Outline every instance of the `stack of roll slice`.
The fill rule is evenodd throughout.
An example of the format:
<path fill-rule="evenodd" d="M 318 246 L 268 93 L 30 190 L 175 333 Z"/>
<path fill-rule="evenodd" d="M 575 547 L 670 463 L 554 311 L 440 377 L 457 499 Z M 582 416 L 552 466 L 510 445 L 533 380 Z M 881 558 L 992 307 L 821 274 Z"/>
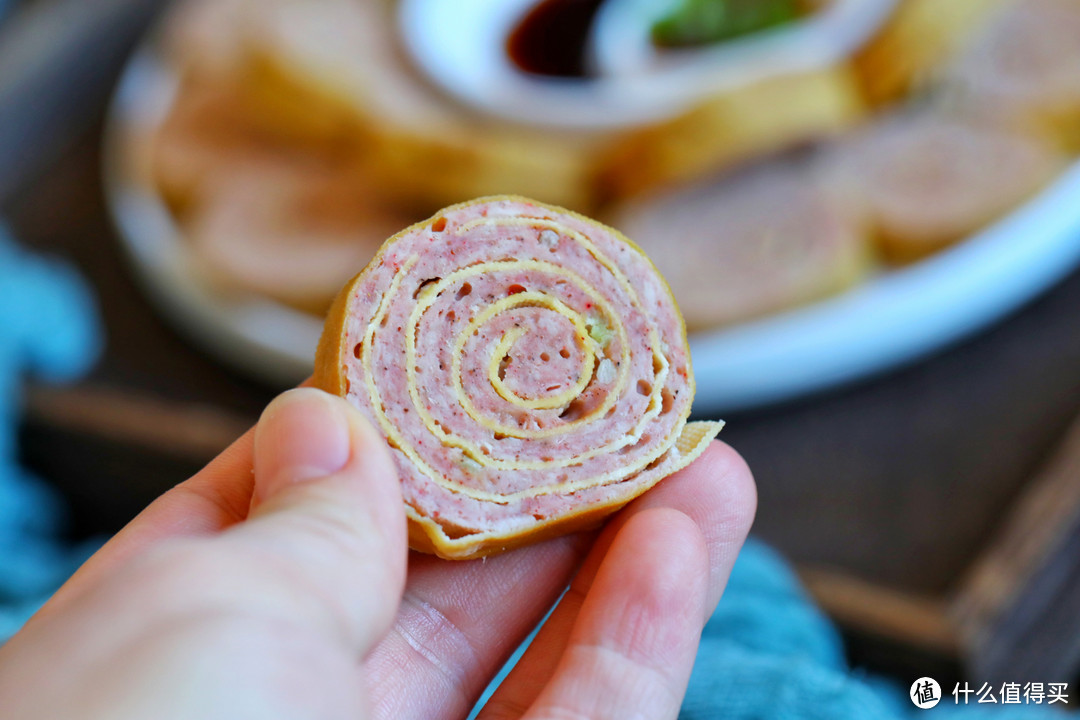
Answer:
<path fill-rule="evenodd" d="M 1080 152 L 1080 1 L 1063 0 L 897 0 L 891 17 L 848 63 L 771 77 L 710 96 L 663 121 L 618 128 L 573 130 L 512 122 L 453 101 L 424 77 L 402 48 L 394 0 L 184 0 L 166 22 L 158 54 L 177 76 L 178 90 L 165 118 L 142 143 L 143 173 L 176 219 L 200 278 L 221 295 L 266 298 L 319 316 L 354 267 L 371 257 L 388 232 L 428 216 L 438 207 L 486 194 L 519 193 L 601 218 L 638 240 L 669 280 L 692 331 L 704 331 L 779 313 L 845 291 L 895 266 L 924 259 L 972 236 L 1040 193 Z"/>

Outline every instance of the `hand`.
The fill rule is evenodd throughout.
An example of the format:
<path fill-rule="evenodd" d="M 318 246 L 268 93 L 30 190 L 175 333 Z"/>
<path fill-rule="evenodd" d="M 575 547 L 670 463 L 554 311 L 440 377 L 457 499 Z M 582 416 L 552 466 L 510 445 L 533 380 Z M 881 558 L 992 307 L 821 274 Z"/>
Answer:
<path fill-rule="evenodd" d="M 268 407 L 258 425 L 195 476 L 160 497 L 99 551 L 12 640 L 0 649 L 0 706 L 9 720 L 67 718 L 142 719 L 195 718 L 355 718 L 436 719 L 465 717 L 491 677 L 571 582 L 570 588 L 519 664 L 481 714 L 481 718 L 675 718 L 681 703 L 703 624 L 718 600 L 755 510 L 755 490 L 747 467 L 733 451 L 717 442 L 696 462 L 617 513 L 602 532 L 561 538 L 484 560 L 453 563 L 409 552 L 397 478 L 383 441 L 348 403 L 313 389 L 287 392 Z"/>

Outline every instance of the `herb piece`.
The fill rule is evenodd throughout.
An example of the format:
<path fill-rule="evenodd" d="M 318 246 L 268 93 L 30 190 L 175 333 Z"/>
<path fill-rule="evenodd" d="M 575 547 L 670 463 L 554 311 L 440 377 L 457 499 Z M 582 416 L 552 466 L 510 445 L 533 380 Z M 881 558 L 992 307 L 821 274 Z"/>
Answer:
<path fill-rule="evenodd" d="M 655 23 L 652 29 L 652 39 L 655 44 L 662 47 L 682 47 L 709 44 L 731 39 L 782 25 L 797 19 L 802 13 L 801 0 L 680 0 L 669 13 Z"/>

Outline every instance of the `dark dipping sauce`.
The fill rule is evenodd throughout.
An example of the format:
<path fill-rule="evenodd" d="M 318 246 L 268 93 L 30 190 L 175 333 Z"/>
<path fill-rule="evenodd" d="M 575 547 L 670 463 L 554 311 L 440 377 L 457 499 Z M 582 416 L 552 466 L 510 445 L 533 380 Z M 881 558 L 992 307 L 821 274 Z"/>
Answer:
<path fill-rule="evenodd" d="M 585 59 L 586 44 L 595 15 L 603 0 L 543 0 L 530 10 L 517 25 L 507 40 L 506 49 L 511 60 L 523 71 L 538 75 L 580 78 L 588 76 Z"/>

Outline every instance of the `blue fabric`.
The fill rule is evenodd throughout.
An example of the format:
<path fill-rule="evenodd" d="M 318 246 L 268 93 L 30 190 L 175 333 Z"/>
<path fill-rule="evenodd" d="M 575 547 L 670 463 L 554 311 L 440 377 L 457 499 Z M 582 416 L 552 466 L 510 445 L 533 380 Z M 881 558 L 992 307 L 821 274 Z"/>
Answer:
<path fill-rule="evenodd" d="M 70 547 L 58 539 L 63 529 L 63 505 L 52 491 L 16 465 L 16 418 L 21 380 L 27 373 L 53 383 L 71 379 L 88 369 L 100 354 L 102 336 L 91 293 L 78 275 L 64 264 L 32 256 L 17 247 L 4 228 L 0 226 L 0 643 L 14 632 L 93 550 L 95 542 Z"/>
<path fill-rule="evenodd" d="M 944 697 L 934 709 L 920 710 L 907 698 L 908 686 L 852 671 L 847 666 L 839 633 L 812 603 L 789 567 L 773 550 L 751 538 L 740 555 L 720 604 L 704 631 L 697 660 L 680 718 L 684 720 L 893 720 L 931 716 L 952 719 L 1040 720 L 1044 718 L 1063 718 L 1062 705 L 955 705 L 951 687 L 942 687 Z M 1070 708 L 1075 703 L 1070 687 Z"/>

